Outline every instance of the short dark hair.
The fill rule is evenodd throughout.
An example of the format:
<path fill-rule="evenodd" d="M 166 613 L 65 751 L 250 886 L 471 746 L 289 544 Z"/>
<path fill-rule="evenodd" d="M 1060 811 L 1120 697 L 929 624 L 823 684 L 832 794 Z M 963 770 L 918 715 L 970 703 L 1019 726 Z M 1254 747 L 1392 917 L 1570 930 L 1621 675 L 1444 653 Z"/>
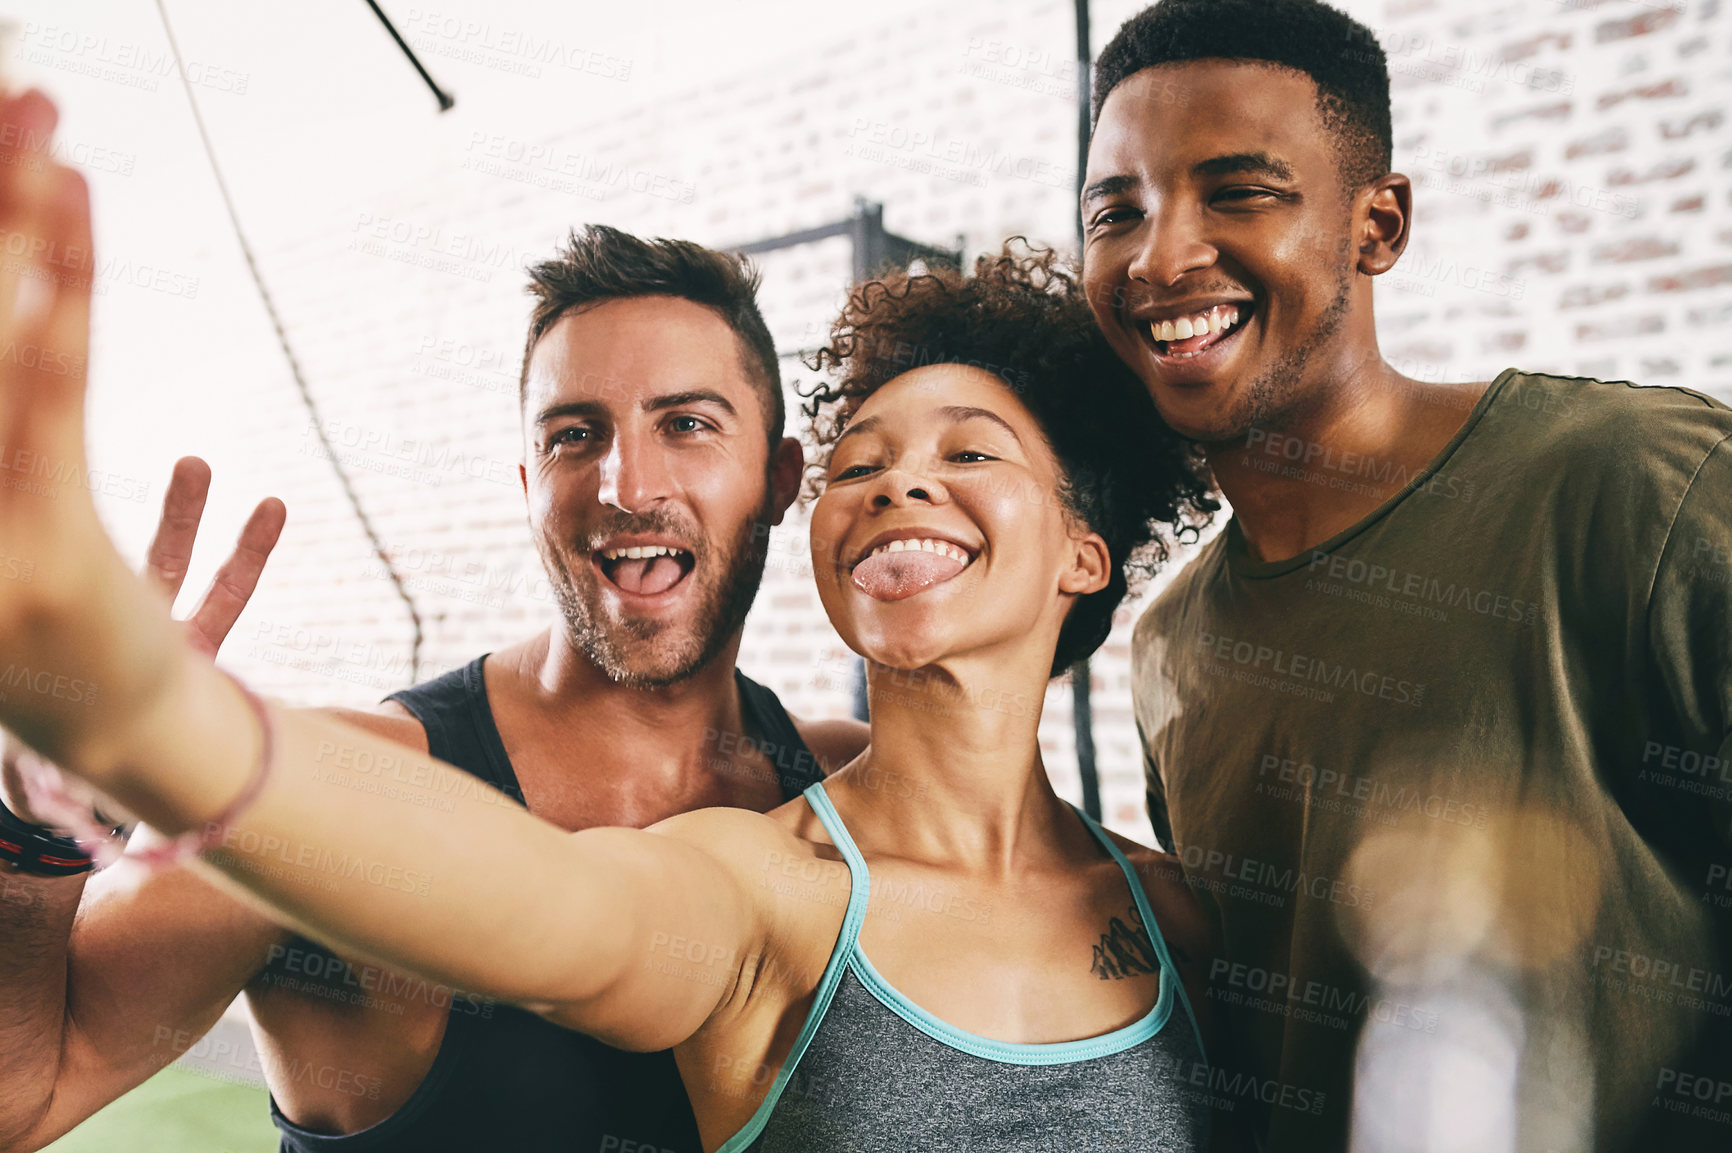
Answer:
<path fill-rule="evenodd" d="M 1018 236 L 1006 242 L 999 253 L 979 256 L 971 278 L 941 264 L 922 274 L 897 269 L 855 288 L 811 367 L 836 370 L 831 381 L 804 391 L 814 439 L 822 451 L 810 467 L 811 491 L 820 491 L 831 450 L 862 403 L 887 381 L 926 364 L 965 364 L 996 374 L 1034 415 L 1059 466 L 1058 500 L 1067 513 L 1103 538 L 1112 556 L 1108 586 L 1077 599 L 1061 631 L 1050 673 L 1057 675 L 1098 648 L 1110 632 L 1113 614 L 1131 587 L 1145 579 L 1168 554 L 1168 542 L 1157 526 L 1168 525 L 1175 539 L 1189 539 L 1218 507 L 1197 450 L 1160 420 L 1146 388 L 1113 352 L 1099 332 L 1077 276 L 1050 250 L 1029 245 Z"/>
<path fill-rule="evenodd" d="M 1267 62 L 1304 73 L 1317 84 L 1319 111 L 1326 127 L 1336 135 L 1336 153 L 1344 185 L 1355 190 L 1390 172 L 1394 158 L 1387 58 L 1373 31 L 1344 13 L 1317 0 L 1161 0 L 1125 22 L 1104 50 L 1095 66 L 1091 115 L 1096 121 L 1111 90 L 1134 73 L 1154 66 L 1210 58 Z"/>
<path fill-rule="evenodd" d="M 520 405 L 525 394 L 530 361 L 537 343 L 564 314 L 608 301 L 643 296 L 673 296 L 712 308 L 740 339 L 743 366 L 760 389 L 771 449 L 781 440 L 786 419 L 778 356 L 756 300 L 760 274 L 748 259 L 738 254 L 718 251 L 687 241 L 662 238 L 643 239 L 607 225 L 590 224 L 572 231 L 553 259 L 530 266 L 528 292 L 536 298 L 525 348 L 520 379 Z"/>

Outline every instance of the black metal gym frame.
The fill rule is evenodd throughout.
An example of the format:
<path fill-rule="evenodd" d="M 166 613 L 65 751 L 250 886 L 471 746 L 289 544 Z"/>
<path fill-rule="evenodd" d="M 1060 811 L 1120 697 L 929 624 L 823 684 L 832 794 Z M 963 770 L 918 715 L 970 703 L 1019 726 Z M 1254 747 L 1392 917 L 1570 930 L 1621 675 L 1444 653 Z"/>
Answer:
<path fill-rule="evenodd" d="M 944 248 L 925 244 L 887 231 L 883 224 L 883 205 L 856 196 L 853 213 L 842 220 L 775 237 L 733 246 L 727 250 L 744 255 L 753 255 L 797 246 L 839 236 L 849 236 L 853 247 L 852 274 L 855 283 L 863 282 L 889 266 L 901 266 L 918 259 L 928 264 L 943 263 L 960 270 L 962 259 L 962 242 L 959 236 L 956 248 Z"/>
<path fill-rule="evenodd" d="M 1084 811 L 1098 821 L 1102 815 L 1096 752 L 1092 732 L 1092 676 L 1091 663 L 1087 657 L 1072 664 L 1070 668 L 1077 757 Z M 1077 73 L 1077 150 L 1075 186 L 1079 206 L 1085 176 L 1090 132 L 1091 42 L 1089 0 L 1075 0 L 1075 18 Z M 1076 219 L 1079 270 L 1083 251 L 1084 231 L 1079 209 Z"/>

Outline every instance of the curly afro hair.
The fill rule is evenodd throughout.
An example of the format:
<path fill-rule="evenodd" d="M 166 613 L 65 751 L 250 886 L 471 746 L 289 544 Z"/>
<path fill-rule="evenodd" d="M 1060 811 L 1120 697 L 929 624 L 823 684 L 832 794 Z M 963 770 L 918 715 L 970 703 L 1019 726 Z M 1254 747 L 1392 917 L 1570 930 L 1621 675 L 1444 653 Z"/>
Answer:
<path fill-rule="evenodd" d="M 1392 130 L 1387 57 L 1372 30 L 1319 0 L 1162 0 L 1128 20 L 1103 50 L 1094 69 L 1091 116 L 1096 121 L 1109 94 L 1122 81 L 1145 68 L 1209 58 L 1267 62 L 1307 74 L 1317 85 L 1319 111 L 1326 128 L 1335 135 L 1335 149 L 1345 188 L 1354 191 L 1390 172 L 1392 161 Z"/>
<path fill-rule="evenodd" d="M 892 270 L 855 288 L 831 330 L 829 342 L 807 362 L 814 371 L 830 370 L 831 381 L 801 391 L 819 453 L 809 468 L 809 493 L 821 491 L 831 449 L 861 404 L 888 381 L 925 364 L 963 364 L 994 373 L 1034 415 L 1059 466 L 1058 501 L 1067 514 L 1104 538 L 1113 566 L 1107 587 L 1077 599 L 1062 629 L 1050 671 L 1054 677 L 1095 651 L 1107 637 L 1116 607 L 1168 557 L 1170 540 L 1191 540 L 1219 507 L 1197 450 L 1161 421 L 1143 385 L 1114 354 L 1099 333 L 1078 278 L 1053 252 L 1014 237 L 997 254 L 978 257 L 972 277 L 942 266 L 930 271 Z"/>

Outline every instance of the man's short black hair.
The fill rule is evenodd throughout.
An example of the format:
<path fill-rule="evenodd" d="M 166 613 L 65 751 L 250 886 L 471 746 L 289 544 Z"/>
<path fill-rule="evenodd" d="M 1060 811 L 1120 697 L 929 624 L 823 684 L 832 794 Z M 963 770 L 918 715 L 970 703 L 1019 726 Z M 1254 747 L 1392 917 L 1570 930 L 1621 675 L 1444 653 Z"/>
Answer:
<path fill-rule="evenodd" d="M 1373 31 L 1344 13 L 1317 0 L 1161 0 L 1125 23 L 1100 55 L 1093 74 L 1092 115 L 1096 121 L 1111 90 L 1134 73 L 1154 66 L 1210 58 L 1267 62 L 1303 72 L 1316 82 L 1321 119 L 1335 136 L 1343 184 L 1354 191 L 1391 171 L 1393 150 L 1387 58 Z"/>
<path fill-rule="evenodd" d="M 520 384 L 520 404 L 526 388 L 529 365 L 537 343 L 563 315 L 612 300 L 646 296 L 675 296 L 713 309 L 729 326 L 740 340 L 743 366 L 760 390 L 772 454 L 783 436 L 785 409 L 778 356 L 756 300 L 760 274 L 744 256 L 710 249 L 689 241 L 659 238 L 644 239 L 606 225 L 590 224 L 572 232 L 554 259 L 531 265 L 529 291 L 536 299 L 525 348 Z"/>

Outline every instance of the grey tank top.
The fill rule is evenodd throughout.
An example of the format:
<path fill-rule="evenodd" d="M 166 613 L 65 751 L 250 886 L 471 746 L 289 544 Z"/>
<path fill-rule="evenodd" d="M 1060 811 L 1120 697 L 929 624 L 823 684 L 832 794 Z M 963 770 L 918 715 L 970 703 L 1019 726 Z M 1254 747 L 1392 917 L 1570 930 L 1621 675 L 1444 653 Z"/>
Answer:
<path fill-rule="evenodd" d="M 1135 870 L 1102 829 L 1079 811 L 1078 816 L 1122 869 L 1160 962 L 1160 989 L 1156 1005 L 1140 1020 L 1102 1036 L 1053 1044 L 1011 1044 L 968 1033 L 931 1015 L 897 991 L 875 969 L 857 941 L 871 893 L 868 867 L 818 782 L 803 794 L 851 869 L 851 892 L 841 932 L 802 1030 L 764 1101 L 747 1125 L 721 1146 L 717 1153 L 907 1153 L 937 1149 L 947 1153 L 1124 1153 L 1127 1149 L 1187 1153 L 1207 1148 L 1209 1137 L 1208 1070 L 1195 1018 Z"/>

